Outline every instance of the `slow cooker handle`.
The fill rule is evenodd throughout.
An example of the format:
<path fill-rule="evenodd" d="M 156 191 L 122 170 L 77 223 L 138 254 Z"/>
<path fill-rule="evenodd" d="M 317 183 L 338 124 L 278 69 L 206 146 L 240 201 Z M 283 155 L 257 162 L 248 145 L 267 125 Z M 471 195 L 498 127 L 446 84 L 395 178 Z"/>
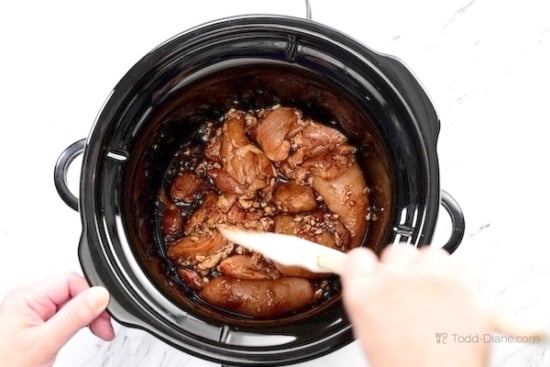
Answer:
<path fill-rule="evenodd" d="M 441 204 L 448 213 L 451 219 L 452 225 L 452 231 L 449 239 L 445 245 L 442 248 L 451 254 L 457 249 L 461 242 L 464 236 L 465 230 L 465 222 L 463 213 L 457 201 L 446 191 L 442 190 L 441 193 Z"/>
<path fill-rule="evenodd" d="M 79 211 L 79 199 L 68 189 L 67 176 L 68 168 L 77 156 L 83 153 L 86 145 L 86 139 L 81 139 L 68 146 L 59 156 L 55 165 L 54 172 L 54 181 L 57 192 L 61 198 L 68 206 L 76 211 Z"/>

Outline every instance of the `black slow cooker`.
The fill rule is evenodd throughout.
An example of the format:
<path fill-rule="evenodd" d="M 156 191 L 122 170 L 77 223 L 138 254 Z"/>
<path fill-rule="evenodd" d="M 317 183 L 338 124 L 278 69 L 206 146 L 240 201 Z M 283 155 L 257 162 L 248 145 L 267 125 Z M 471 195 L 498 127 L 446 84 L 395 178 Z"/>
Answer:
<path fill-rule="evenodd" d="M 174 151 L 190 134 L 197 121 L 215 117 L 232 106 L 247 108 L 279 103 L 297 106 L 309 113 L 337 125 L 359 149 L 358 160 L 368 174 L 377 220 L 372 222 L 362 244 L 379 252 L 385 246 L 400 242 L 418 246 L 430 244 L 436 224 L 440 203 L 449 213 L 453 223 L 451 238 L 443 248 L 452 253 L 462 240 L 464 221 L 461 210 L 453 199 L 440 189 L 436 145 L 440 125 L 436 112 L 420 84 L 399 60 L 373 51 L 336 30 L 310 20 L 278 16 L 246 16 L 215 21 L 182 33 L 160 45 L 135 64 L 120 81 L 109 96 L 88 137 L 70 146 L 61 155 L 55 167 L 55 183 L 61 198 L 81 215 L 83 228 L 78 251 L 82 269 L 91 284 L 104 286 L 113 294 L 108 311 L 120 324 L 143 329 L 173 346 L 194 356 L 228 365 L 259 366 L 292 364 L 322 356 L 350 343 L 354 337 L 339 298 L 317 310 L 272 322 L 260 322 L 220 316 L 205 309 L 198 309 L 183 296 L 169 276 L 169 268 L 155 249 L 158 245 L 149 217 L 162 175 Z M 83 156 L 78 200 L 67 188 L 66 172 L 73 159 L 82 152 Z"/>

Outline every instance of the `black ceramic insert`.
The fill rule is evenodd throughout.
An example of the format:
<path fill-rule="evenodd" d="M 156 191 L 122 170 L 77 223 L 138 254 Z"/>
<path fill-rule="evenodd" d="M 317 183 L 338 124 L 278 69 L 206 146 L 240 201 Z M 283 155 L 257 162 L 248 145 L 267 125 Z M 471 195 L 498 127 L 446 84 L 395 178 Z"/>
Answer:
<path fill-rule="evenodd" d="M 400 241 L 417 246 L 429 244 L 436 224 L 441 195 L 436 147 L 439 123 L 435 110 L 420 85 L 403 64 L 394 58 L 376 53 L 338 31 L 312 21 L 289 17 L 267 16 L 250 16 L 220 20 L 187 31 L 169 40 L 146 55 L 121 79 L 107 100 L 86 142 L 72 151 L 84 151 L 78 204 L 63 189 L 59 192 L 67 202 L 79 207 L 83 228 L 79 251 L 83 271 L 93 285 L 105 285 L 113 294 L 109 312 L 122 324 L 144 329 L 173 346 L 198 357 L 230 365 L 265 366 L 292 364 L 322 356 L 350 343 L 354 337 L 339 298 L 319 309 L 271 322 L 258 322 L 235 317 L 221 317 L 207 307 L 196 307 L 166 275 L 162 258 L 158 253 L 149 214 L 164 171 L 174 151 L 193 129 L 193 121 L 214 117 L 229 107 L 267 106 L 275 102 L 297 106 L 311 114 L 336 123 L 359 149 L 358 160 L 367 173 L 377 211 L 377 221 L 371 223 L 363 244 L 379 252 L 386 245 Z M 460 242 L 461 236 L 454 236 L 445 247 L 451 252 Z M 56 182 L 62 188 L 63 176 L 56 170 Z M 60 167 L 72 159 L 63 157 Z"/>

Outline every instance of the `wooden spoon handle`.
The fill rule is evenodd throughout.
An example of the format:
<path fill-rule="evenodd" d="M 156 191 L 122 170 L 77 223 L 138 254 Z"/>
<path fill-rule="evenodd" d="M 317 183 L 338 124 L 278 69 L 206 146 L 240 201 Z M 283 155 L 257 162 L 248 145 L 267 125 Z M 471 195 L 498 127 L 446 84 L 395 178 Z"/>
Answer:
<path fill-rule="evenodd" d="M 342 256 L 318 255 L 317 258 L 317 262 L 318 266 L 331 272 L 340 275 L 342 274 L 345 260 L 346 256 L 344 253 L 341 253 Z"/>

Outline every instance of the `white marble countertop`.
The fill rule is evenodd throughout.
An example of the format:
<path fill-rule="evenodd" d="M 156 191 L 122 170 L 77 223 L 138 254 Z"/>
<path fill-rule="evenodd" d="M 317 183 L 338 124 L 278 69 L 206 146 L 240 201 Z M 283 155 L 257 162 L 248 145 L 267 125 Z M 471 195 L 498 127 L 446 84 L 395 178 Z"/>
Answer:
<path fill-rule="evenodd" d="M 546 235 L 550 206 L 548 159 L 550 155 L 550 2 L 546 0 L 422 0 L 414 1 L 392 0 L 373 2 L 311 0 L 314 20 L 336 27 L 376 50 L 398 56 L 415 72 L 434 102 L 442 122 L 438 148 L 441 171 L 441 186 L 459 201 L 465 213 L 467 228 L 463 243 L 454 256 L 468 263 L 484 277 L 487 296 L 496 308 L 550 327 L 550 241 Z M 214 1 L 192 2 L 98 1 L 86 3 L 54 0 L 50 1 L 4 2 L 0 3 L 0 99 L 1 103 L 0 152 L 2 175 L 0 186 L 0 297 L 11 287 L 62 271 L 79 269 L 76 250 L 81 228 L 79 215 L 61 203 L 53 185 L 53 166 L 60 152 L 72 142 L 88 135 L 96 115 L 113 86 L 138 59 L 162 41 L 194 25 L 224 16 L 246 13 L 274 13 L 304 16 L 303 1 Z M 143 331 L 117 326 L 118 336 L 112 343 L 100 342 L 84 329 L 60 353 L 56 367 L 91 366 L 216 366 L 176 351 Z M 550 348 L 542 346 L 507 343 L 494 343 L 491 366 L 550 366 Z M 302 366 L 365 365 L 356 342 L 330 355 L 307 363 Z M 433 243 L 444 243 L 450 222 L 442 213 Z M 71 183 L 78 182 L 78 166 L 70 172 Z"/>

